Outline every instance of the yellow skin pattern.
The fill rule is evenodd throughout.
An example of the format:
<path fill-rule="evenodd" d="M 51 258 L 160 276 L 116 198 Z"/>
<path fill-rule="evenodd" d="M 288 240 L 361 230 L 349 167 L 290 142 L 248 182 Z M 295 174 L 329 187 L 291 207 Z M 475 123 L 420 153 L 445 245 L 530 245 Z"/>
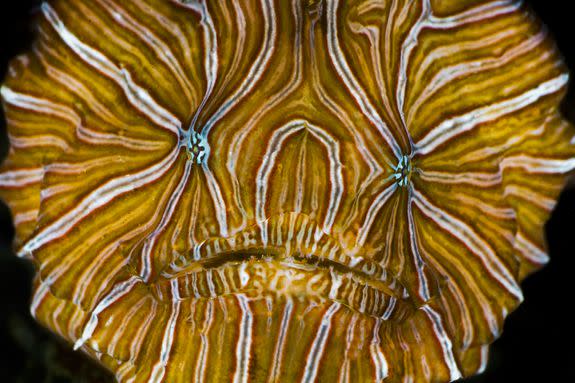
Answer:
<path fill-rule="evenodd" d="M 1 92 L 11 146 L 0 172 L 0 196 L 11 208 L 16 229 L 16 254 L 34 262 L 37 272 L 31 311 L 37 320 L 112 371 L 121 382 L 447 382 L 483 371 L 487 362 L 489 344 L 500 334 L 504 319 L 522 300 L 519 282 L 547 262 L 543 227 L 570 172 L 575 168 L 575 130 L 557 111 L 569 80 L 566 69 L 546 30 L 520 2 L 471 0 L 216 0 L 56 0 L 43 3 L 34 47 L 12 61 Z"/>

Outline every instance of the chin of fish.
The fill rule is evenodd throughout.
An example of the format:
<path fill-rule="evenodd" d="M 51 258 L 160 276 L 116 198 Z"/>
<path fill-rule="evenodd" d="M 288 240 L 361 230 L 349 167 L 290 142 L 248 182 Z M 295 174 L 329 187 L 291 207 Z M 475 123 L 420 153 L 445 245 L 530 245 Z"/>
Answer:
<path fill-rule="evenodd" d="M 490 344 L 500 335 L 504 319 L 523 300 L 519 282 L 548 262 L 543 227 L 575 163 L 575 129 L 557 110 L 569 82 L 567 70 L 547 31 L 522 2 L 462 0 L 226 0 L 50 0 L 43 3 L 36 21 L 36 38 L 29 51 L 13 59 L 1 91 L 11 147 L 0 171 L 0 195 L 11 209 L 16 230 L 15 252 L 36 266 L 31 314 L 43 325 L 111 371 L 119 382 L 412 382 L 450 382 L 485 370 Z"/>

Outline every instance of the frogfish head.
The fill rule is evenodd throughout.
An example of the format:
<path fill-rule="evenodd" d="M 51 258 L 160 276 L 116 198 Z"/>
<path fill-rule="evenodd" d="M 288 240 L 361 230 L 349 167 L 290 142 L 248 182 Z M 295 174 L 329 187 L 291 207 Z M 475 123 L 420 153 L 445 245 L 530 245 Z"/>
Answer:
<path fill-rule="evenodd" d="M 37 269 L 31 312 L 38 321 L 113 372 L 120 382 L 448 382 L 480 372 L 486 367 L 489 344 L 499 336 L 505 318 L 522 300 L 520 281 L 548 261 L 542 229 L 568 174 L 575 168 L 575 130 L 557 111 L 569 76 L 546 30 L 519 1 L 248 0 L 244 1 L 162 0 L 50 0 L 42 4 L 33 48 L 13 60 L 1 91 L 11 147 L 0 173 L 0 195 L 12 210 L 16 230 L 15 249 L 19 256 L 33 260 Z"/>

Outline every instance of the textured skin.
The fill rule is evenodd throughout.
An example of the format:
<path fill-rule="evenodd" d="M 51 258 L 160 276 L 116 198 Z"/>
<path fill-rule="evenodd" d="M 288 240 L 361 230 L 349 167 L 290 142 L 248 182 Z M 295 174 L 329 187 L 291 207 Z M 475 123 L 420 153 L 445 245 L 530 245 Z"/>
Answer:
<path fill-rule="evenodd" d="M 13 60 L 2 91 L 11 147 L 0 174 L 0 195 L 12 209 L 17 233 L 15 243 L 18 254 L 34 261 L 38 269 L 31 311 L 40 322 L 101 362 L 122 382 L 448 382 L 484 369 L 489 345 L 501 332 L 503 320 L 522 300 L 519 282 L 547 261 L 542 228 L 569 173 L 575 166 L 575 131 L 557 112 L 569 76 L 547 33 L 521 3 L 511 1 L 397 0 L 388 1 L 300 0 L 185 1 L 151 0 L 57 0 L 44 3 L 33 50 Z"/>

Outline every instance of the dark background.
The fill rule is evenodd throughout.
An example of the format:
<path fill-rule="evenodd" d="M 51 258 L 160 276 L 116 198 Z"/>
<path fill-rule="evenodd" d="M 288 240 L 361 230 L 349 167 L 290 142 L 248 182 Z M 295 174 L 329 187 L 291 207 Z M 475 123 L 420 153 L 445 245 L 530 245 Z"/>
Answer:
<path fill-rule="evenodd" d="M 486 374 L 465 381 L 469 383 L 530 382 L 575 382 L 575 323 L 572 304 L 575 278 L 573 271 L 575 251 L 571 240 L 575 234 L 575 187 L 563 193 L 546 229 L 550 250 L 551 262 L 547 267 L 529 278 L 523 284 L 525 301 L 507 320 L 502 337 L 492 346 L 490 360 Z M 40 328 L 29 315 L 30 288 L 33 271 L 31 265 L 15 257 L 10 246 L 14 233 L 8 209 L 0 202 L 0 353 L 0 382 L 42 382 L 46 383 L 67 382 L 109 382 L 111 378 L 77 354 L 69 351 L 70 347 Z M 0 6 L 0 78 L 4 78 L 9 58 L 27 49 L 33 37 L 33 16 L 38 8 L 39 0 L 4 0 Z M 575 22 L 568 1 L 534 0 L 527 2 L 551 30 L 571 72 L 575 74 Z M 575 85 L 572 82 L 563 110 L 571 121 L 575 121 Z M 5 157 L 7 140 L 3 115 L 0 109 L 0 160 Z"/>

